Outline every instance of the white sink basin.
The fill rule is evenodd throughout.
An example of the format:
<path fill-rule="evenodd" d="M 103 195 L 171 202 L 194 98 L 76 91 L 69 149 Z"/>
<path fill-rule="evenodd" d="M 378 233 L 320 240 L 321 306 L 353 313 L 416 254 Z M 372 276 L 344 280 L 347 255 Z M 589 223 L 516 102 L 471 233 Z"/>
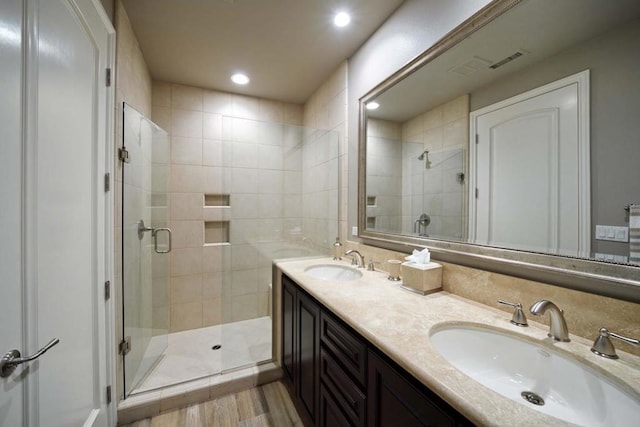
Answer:
<path fill-rule="evenodd" d="M 328 265 L 317 265 L 306 268 L 305 273 L 317 279 L 332 281 L 349 281 L 356 280 L 362 277 L 362 273 L 356 269 L 344 266 L 327 264 Z"/>
<path fill-rule="evenodd" d="M 578 361 L 566 357 L 534 342 L 501 333 L 485 328 L 469 326 L 450 326 L 432 333 L 430 339 L 437 351 L 455 367 L 478 382 L 508 398 L 550 415 L 575 424 L 586 426 L 637 426 L 640 412 L 640 398 Z M 541 407 L 525 399 L 523 393 L 532 392 L 536 395 L 529 395 L 530 400 L 536 400 L 539 395 L 545 402 Z"/>

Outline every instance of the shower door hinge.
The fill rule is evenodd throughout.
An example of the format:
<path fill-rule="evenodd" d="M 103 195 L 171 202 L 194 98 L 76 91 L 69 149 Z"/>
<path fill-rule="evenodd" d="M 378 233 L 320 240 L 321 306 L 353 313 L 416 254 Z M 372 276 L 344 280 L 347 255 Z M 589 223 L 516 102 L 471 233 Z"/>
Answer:
<path fill-rule="evenodd" d="M 106 387 L 106 398 L 107 404 L 110 404 L 112 401 L 112 388 L 110 385 Z"/>
<path fill-rule="evenodd" d="M 126 356 L 131 350 L 131 337 L 129 336 L 127 337 L 126 337 L 120 342 L 119 347 L 119 353 L 124 356 Z"/>
<path fill-rule="evenodd" d="M 118 153 L 118 159 L 125 163 L 129 163 L 130 161 L 129 154 L 128 150 L 124 147 L 120 148 L 119 147 Z"/>
<path fill-rule="evenodd" d="M 104 180 L 104 190 L 105 192 L 109 192 L 110 190 L 110 173 L 105 173 Z"/>
<path fill-rule="evenodd" d="M 478 198 L 479 192 L 478 188 L 476 188 L 475 191 L 475 198 Z"/>
<path fill-rule="evenodd" d="M 111 292 L 110 281 L 106 281 L 104 285 L 105 285 L 105 300 L 109 300 L 111 296 Z"/>
<path fill-rule="evenodd" d="M 478 144 L 479 142 L 479 134 L 476 134 L 475 137 L 475 143 Z"/>
<path fill-rule="evenodd" d="M 106 68 L 106 86 L 109 87 L 111 86 L 112 82 L 112 69 L 110 68 Z"/>

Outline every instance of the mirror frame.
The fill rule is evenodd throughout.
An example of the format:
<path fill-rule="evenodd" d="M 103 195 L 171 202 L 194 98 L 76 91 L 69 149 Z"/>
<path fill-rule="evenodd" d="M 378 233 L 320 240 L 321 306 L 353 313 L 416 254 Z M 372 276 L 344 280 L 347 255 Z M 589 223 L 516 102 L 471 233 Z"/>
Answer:
<path fill-rule="evenodd" d="M 493 0 L 442 38 L 431 47 L 406 64 L 359 99 L 358 133 L 358 235 L 364 244 L 407 253 L 413 250 L 428 247 L 435 260 L 466 266 L 614 298 L 640 303 L 640 266 L 636 266 L 586 259 L 486 246 L 476 244 L 380 232 L 366 229 L 366 104 L 373 99 L 447 51 L 476 31 L 519 4 L 523 0 Z"/>

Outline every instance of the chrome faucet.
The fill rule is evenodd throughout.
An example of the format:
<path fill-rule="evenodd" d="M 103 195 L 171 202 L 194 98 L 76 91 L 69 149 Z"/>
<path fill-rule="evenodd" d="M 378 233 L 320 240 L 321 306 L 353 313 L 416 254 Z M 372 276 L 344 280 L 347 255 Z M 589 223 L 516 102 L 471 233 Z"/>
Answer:
<path fill-rule="evenodd" d="M 352 265 L 357 265 L 359 269 L 360 268 L 364 268 L 365 266 L 364 257 L 356 250 L 348 250 L 343 254 L 347 255 L 351 255 L 352 257 Z"/>
<path fill-rule="evenodd" d="M 547 300 L 540 300 L 533 304 L 530 309 L 531 314 L 538 316 L 544 315 L 548 310 L 550 314 L 550 331 L 547 335 L 557 341 L 568 342 L 570 341 L 566 322 L 562 310 L 552 302 Z"/>

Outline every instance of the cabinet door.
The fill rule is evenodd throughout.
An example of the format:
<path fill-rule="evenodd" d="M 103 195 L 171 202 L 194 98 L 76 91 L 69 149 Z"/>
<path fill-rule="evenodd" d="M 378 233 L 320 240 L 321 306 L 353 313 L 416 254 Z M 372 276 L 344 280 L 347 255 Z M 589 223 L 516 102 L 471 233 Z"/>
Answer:
<path fill-rule="evenodd" d="M 308 297 L 301 292 L 297 292 L 297 323 L 298 329 L 297 336 L 298 342 L 296 346 L 298 350 L 298 376 L 297 393 L 300 401 L 310 420 L 315 424 L 317 420 L 319 397 L 319 371 L 320 341 L 319 336 L 320 326 L 320 311 L 319 306 Z"/>
<path fill-rule="evenodd" d="M 319 424 L 320 427 L 354 427 L 355 425 L 344 415 L 340 409 L 340 405 L 336 402 L 331 394 L 325 386 L 321 385 L 320 395 Z"/>
<path fill-rule="evenodd" d="M 377 427 L 392 426 L 410 427 L 415 426 L 455 426 L 455 421 L 422 392 L 414 387 L 403 375 L 388 364 L 373 352 L 369 351 L 368 362 L 369 369 L 368 390 L 368 425 Z"/>
<path fill-rule="evenodd" d="M 296 385 L 295 376 L 295 348 L 296 342 L 295 337 L 296 333 L 295 328 L 295 306 L 296 288 L 294 283 L 284 275 L 282 279 L 282 367 L 285 375 L 291 382 L 295 390 Z"/>

